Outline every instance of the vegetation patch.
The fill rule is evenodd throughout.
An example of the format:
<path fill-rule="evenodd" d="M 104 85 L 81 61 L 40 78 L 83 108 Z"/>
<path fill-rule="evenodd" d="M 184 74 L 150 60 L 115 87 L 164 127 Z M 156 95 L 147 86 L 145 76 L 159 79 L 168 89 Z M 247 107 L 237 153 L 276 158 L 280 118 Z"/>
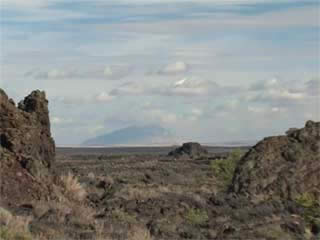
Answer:
<path fill-rule="evenodd" d="M 63 190 L 63 194 L 73 200 L 82 202 L 86 197 L 87 195 L 87 193 L 84 187 L 79 183 L 78 178 L 71 173 L 69 171 L 68 175 L 64 176 L 61 176 L 61 186 Z"/>
<path fill-rule="evenodd" d="M 225 159 L 219 159 L 213 160 L 210 162 L 210 166 L 212 170 L 214 175 L 221 183 L 221 187 L 226 188 L 231 184 L 233 177 L 237 164 L 241 158 L 244 154 L 243 150 L 237 149 L 233 151 L 232 151 L 229 156 Z"/>
<path fill-rule="evenodd" d="M 304 217 L 306 221 L 310 224 L 311 232 L 318 235 L 320 240 L 320 199 L 315 194 L 309 193 L 304 193 L 302 194 L 296 198 L 296 202 L 305 209 L 304 213 Z"/>
<path fill-rule="evenodd" d="M 112 217 L 121 222 L 126 223 L 136 223 L 137 221 L 136 217 L 132 215 L 129 214 L 121 209 L 114 209 L 116 210 L 112 211 Z"/>
<path fill-rule="evenodd" d="M 265 239 L 275 240 L 286 239 L 292 239 L 291 235 L 283 230 L 280 226 L 274 226 L 270 225 L 272 226 L 267 226 L 257 229 L 256 232 L 257 234 Z"/>
<path fill-rule="evenodd" d="M 0 239 L 3 240 L 30 240 L 34 239 L 29 231 L 29 223 L 31 219 L 27 217 L 15 216 L 14 216 L 8 211 L 6 209 L 0 208 L 0 220 L 1 224 L 0 231 Z"/>
<path fill-rule="evenodd" d="M 189 209 L 185 217 L 186 217 L 187 221 L 193 225 L 202 225 L 206 223 L 209 219 L 208 215 L 206 211 L 202 209 Z"/>

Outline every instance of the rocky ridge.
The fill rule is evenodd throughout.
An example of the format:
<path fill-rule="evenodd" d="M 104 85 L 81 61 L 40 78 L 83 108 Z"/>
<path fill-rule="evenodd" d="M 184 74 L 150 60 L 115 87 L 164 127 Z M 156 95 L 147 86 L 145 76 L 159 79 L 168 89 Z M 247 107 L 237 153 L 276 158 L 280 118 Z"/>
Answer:
<path fill-rule="evenodd" d="M 48 175 L 51 168 L 54 163 L 55 155 L 55 143 L 51 136 L 48 103 L 45 93 L 38 90 L 34 91 L 16 106 L 13 100 L 9 98 L 4 91 L 0 88 L 0 151 L 1 173 L 1 195 L 3 201 L 12 199 L 14 196 L 17 201 L 23 201 L 24 197 L 28 198 L 35 194 L 37 188 L 40 192 L 39 184 L 32 184 L 34 180 Z"/>
<path fill-rule="evenodd" d="M 290 129 L 285 136 L 268 137 L 261 141 L 256 145 L 241 159 L 235 172 L 231 189 L 234 193 L 247 196 L 252 199 L 260 201 L 271 199 L 280 199 L 293 200 L 298 196 L 307 192 L 319 195 L 320 191 L 320 122 L 308 121 L 303 129 Z"/>

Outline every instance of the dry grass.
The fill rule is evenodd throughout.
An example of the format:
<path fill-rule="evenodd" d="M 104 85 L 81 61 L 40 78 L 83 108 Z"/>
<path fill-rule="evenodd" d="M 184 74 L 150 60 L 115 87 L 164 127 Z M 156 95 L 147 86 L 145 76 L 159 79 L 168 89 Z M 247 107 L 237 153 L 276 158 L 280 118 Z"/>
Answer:
<path fill-rule="evenodd" d="M 125 212 L 121 209 L 120 209 L 116 208 L 118 209 L 113 210 L 111 216 L 119 221 L 126 223 L 136 223 L 137 221 L 137 220 L 136 216 L 128 214 L 129 213 Z"/>
<path fill-rule="evenodd" d="M 31 220 L 31 217 L 14 216 L 8 211 L 6 209 L 0 208 L 0 220 L 1 224 L 0 231 L 0 239 L 3 240 L 30 240 L 34 239 L 29 231 L 29 224 Z"/>
<path fill-rule="evenodd" d="M 130 231 L 128 233 L 128 239 L 133 240 L 153 240 L 153 239 L 149 231 L 149 230 L 144 227 L 139 226 L 135 225 L 130 229 Z"/>
<path fill-rule="evenodd" d="M 274 226 L 270 225 L 272 226 L 265 226 L 261 228 L 256 229 L 256 233 L 262 237 L 272 240 L 283 239 L 292 239 L 291 235 L 283 230 L 281 227 L 276 225 Z"/>
<path fill-rule="evenodd" d="M 66 176 L 62 176 L 60 177 L 63 193 L 66 196 L 75 201 L 82 201 L 86 198 L 87 194 L 87 193 L 84 187 L 79 183 L 78 178 L 71 173 L 69 172 Z"/>
<path fill-rule="evenodd" d="M 161 197 L 164 193 L 167 193 L 171 191 L 166 187 L 164 186 L 147 185 L 149 186 L 144 185 L 140 185 L 138 184 L 136 185 L 129 185 L 122 189 L 114 195 L 117 197 L 122 198 L 123 198 L 127 200 L 142 199 L 149 199 Z"/>
<path fill-rule="evenodd" d="M 13 217 L 11 213 L 7 210 L 3 208 L 0 208 L 0 225 L 6 225 L 11 221 Z"/>
<path fill-rule="evenodd" d="M 88 173 L 88 179 L 89 177 L 92 181 L 95 177 L 95 174 L 93 172 L 89 172 L 91 173 Z"/>

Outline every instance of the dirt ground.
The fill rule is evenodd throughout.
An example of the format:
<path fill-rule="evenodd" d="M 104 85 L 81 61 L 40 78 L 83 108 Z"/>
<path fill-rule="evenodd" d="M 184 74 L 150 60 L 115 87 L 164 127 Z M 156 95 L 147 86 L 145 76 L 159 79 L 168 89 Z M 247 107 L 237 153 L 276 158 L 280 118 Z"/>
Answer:
<path fill-rule="evenodd" d="M 178 240 L 183 239 L 212 240 L 318 240 L 319 224 L 313 220 L 318 218 L 313 212 L 308 215 L 317 217 L 306 219 L 306 209 L 296 202 L 272 199 L 255 203 L 245 196 L 234 194 L 230 189 L 235 168 L 239 160 L 249 148 L 208 148 L 209 154 L 205 156 L 192 158 L 184 156 L 180 158 L 167 156 L 174 147 L 163 148 L 57 148 L 56 162 L 50 179 L 42 179 L 48 182 L 50 196 L 25 203 L 15 208 L 10 208 L 11 214 L 0 208 L 0 239 L 9 240 L 15 239 L 34 240 L 71 240 L 75 239 L 118 240 Z M 19 225 L 20 233 L 11 233 Z M 6 221 L 5 228 L 1 227 L 1 221 Z"/>
<path fill-rule="evenodd" d="M 91 208 L 95 210 L 94 218 L 101 226 L 101 235 L 105 231 L 110 239 L 265 239 L 300 239 L 305 227 L 299 225 L 302 220 L 293 216 L 300 209 L 294 205 L 289 212 L 287 205 L 271 201 L 258 205 L 254 205 L 247 200 L 227 194 L 228 185 L 223 178 L 219 178 L 213 168 L 213 162 L 220 159 L 226 159 L 235 148 L 208 148 L 209 153 L 207 157 L 194 159 L 184 158 L 178 159 L 166 156 L 168 152 L 175 147 L 170 148 L 142 148 L 82 149 L 58 148 L 55 172 L 59 175 L 66 175 L 70 173 L 77 177 L 87 192 L 87 199 Z M 94 230 L 85 232 L 81 236 L 88 239 L 93 238 L 99 229 L 95 226 Z M 244 152 L 249 148 L 244 148 L 240 150 Z M 295 231 L 289 230 L 291 225 Z"/>

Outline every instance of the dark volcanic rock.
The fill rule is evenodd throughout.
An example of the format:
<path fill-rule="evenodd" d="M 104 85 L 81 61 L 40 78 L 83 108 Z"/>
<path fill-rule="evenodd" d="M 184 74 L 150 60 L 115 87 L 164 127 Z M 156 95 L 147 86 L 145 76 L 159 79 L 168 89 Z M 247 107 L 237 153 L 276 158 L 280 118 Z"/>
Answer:
<path fill-rule="evenodd" d="M 31 174 L 35 175 L 39 175 L 41 171 L 49 169 L 54 161 L 55 155 L 55 146 L 53 138 L 51 137 L 49 116 L 48 107 L 48 102 L 46 99 L 45 93 L 40 91 L 34 91 L 16 106 L 12 100 L 11 101 L 2 89 L 0 92 L 0 148 L 2 148 L 0 151 L 4 151 L 18 159 L 24 168 L 28 169 Z"/>
<path fill-rule="evenodd" d="M 235 174 L 231 188 L 232 191 L 239 194 L 243 194 L 255 200 L 266 200 L 271 198 L 286 199 L 294 199 L 299 195 L 303 193 L 310 192 L 319 194 L 320 184 L 320 122 L 308 121 L 303 129 L 290 129 L 285 136 L 268 137 L 261 141 L 255 146 L 241 159 L 237 168 Z"/>
<path fill-rule="evenodd" d="M 193 158 L 205 156 L 208 154 L 208 151 L 204 148 L 198 143 L 194 142 L 187 142 L 189 143 L 185 143 L 180 147 L 172 151 L 167 155 L 175 157 L 181 157 L 185 156 Z"/>

